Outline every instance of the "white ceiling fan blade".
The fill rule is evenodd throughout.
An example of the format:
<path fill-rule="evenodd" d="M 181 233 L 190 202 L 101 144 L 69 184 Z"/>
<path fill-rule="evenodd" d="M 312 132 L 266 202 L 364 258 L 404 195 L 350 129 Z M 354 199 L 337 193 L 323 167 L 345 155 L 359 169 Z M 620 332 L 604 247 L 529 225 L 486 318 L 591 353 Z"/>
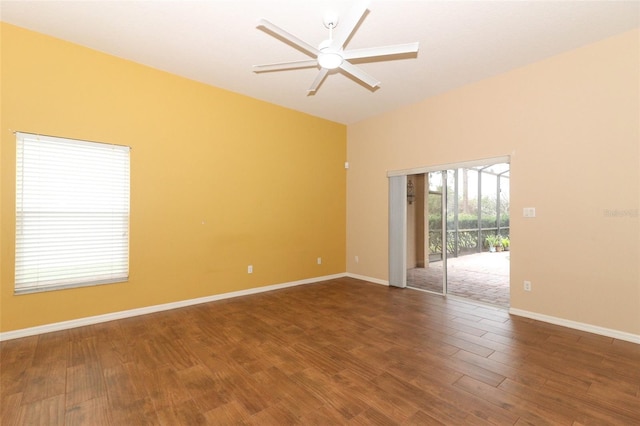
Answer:
<path fill-rule="evenodd" d="M 329 70 L 324 68 L 321 68 L 319 72 L 311 86 L 307 91 L 309 95 L 315 94 L 315 93 L 327 75 Z"/>
<path fill-rule="evenodd" d="M 259 65 L 253 65 L 253 72 L 257 73 L 274 71 L 287 70 L 306 68 L 317 67 L 318 63 L 316 59 L 309 59 L 311 60 L 292 61 L 288 62 L 267 64 Z"/>
<path fill-rule="evenodd" d="M 420 43 L 416 42 L 412 43 L 393 45 L 370 48 L 366 48 L 344 51 L 342 55 L 344 59 L 352 59 L 378 57 L 396 55 L 418 52 L 419 44 Z"/>
<path fill-rule="evenodd" d="M 352 8 L 348 15 L 341 19 L 339 21 L 333 36 L 332 48 L 336 49 L 342 49 L 348 40 L 368 9 L 369 4 L 369 0 L 361 0 Z"/>
<path fill-rule="evenodd" d="M 357 67 L 346 61 L 344 61 L 340 66 L 341 69 L 364 83 L 371 87 L 372 89 L 376 87 L 380 86 L 380 81 L 371 76 L 363 71 Z"/>
<path fill-rule="evenodd" d="M 270 32 L 275 34 L 289 42 L 310 55 L 311 56 L 315 57 L 319 54 L 319 50 L 315 47 L 307 43 L 265 19 L 260 19 L 258 24 L 255 28 L 264 29 Z"/>

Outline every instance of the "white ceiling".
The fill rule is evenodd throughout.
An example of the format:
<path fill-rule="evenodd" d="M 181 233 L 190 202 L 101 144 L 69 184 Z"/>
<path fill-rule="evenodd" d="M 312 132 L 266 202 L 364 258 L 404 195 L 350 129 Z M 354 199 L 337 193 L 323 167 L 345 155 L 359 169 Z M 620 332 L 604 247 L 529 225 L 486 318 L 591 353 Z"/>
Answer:
<path fill-rule="evenodd" d="M 259 18 L 265 18 L 315 46 L 328 37 L 321 18 L 328 10 L 343 16 L 352 7 L 353 1 L 322 0 L 96 1 L 1 1 L 0 5 L 0 20 L 215 86 L 345 124 L 349 124 L 426 98 L 640 26 L 640 1 L 426 1 L 372 0 L 367 14 L 347 46 L 351 49 L 420 41 L 420 49 L 417 58 L 359 64 L 361 68 L 381 81 L 381 87 L 373 92 L 340 73 L 330 74 L 314 96 L 307 96 L 307 90 L 316 76 L 316 68 L 256 74 L 252 72 L 252 65 L 309 58 L 302 53 L 254 27 Z"/>

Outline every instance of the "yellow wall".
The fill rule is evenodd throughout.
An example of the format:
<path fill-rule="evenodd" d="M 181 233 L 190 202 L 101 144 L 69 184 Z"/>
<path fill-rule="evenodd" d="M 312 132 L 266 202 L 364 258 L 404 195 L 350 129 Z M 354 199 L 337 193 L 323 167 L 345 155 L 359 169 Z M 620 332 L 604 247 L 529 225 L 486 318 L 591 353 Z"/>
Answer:
<path fill-rule="evenodd" d="M 640 232 L 638 212 L 640 201 L 640 32 L 635 30 L 426 100 L 420 103 L 349 126 L 348 137 L 347 269 L 350 273 L 388 280 L 387 251 L 387 171 L 398 170 L 511 155 L 511 302 L 512 308 L 640 335 Z M 536 207 L 537 217 L 529 220 L 522 217 L 522 207 Z M 533 292 L 524 293 L 523 280 L 532 280 Z"/>
<path fill-rule="evenodd" d="M 345 272 L 346 184 L 346 126 L 327 121 L 165 73 L 10 25 L 1 24 L 1 167 L 0 226 L 1 246 L 0 331 L 7 331 L 84 317 Z M 15 140 L 12 130 L 131 145 L 131 192 L 130 279 L 128 283 L 14 296 L 15 192 Z M 253 275 L 246 274 L 248 264 L 255 266 Z M 323 257 L 322 265 L 317 265 L 316 257 Z"/>

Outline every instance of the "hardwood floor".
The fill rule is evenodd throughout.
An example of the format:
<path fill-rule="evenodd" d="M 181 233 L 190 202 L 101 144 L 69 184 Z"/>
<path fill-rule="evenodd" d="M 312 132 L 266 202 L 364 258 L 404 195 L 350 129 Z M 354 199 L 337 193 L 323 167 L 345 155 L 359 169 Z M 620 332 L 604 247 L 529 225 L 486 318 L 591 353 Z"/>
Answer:
<path fill-rule="evenodd" d="M 203 424 L 302 425 L 428 424 L 568 425 L 591 424 L 640 425 L 640 345 L 510 316 L 506 311 L 444 298 L 409 289 L 396 289 L 345 278 L 4 342 L 0 343 L 1 379 L 1 425 L 59 424 L 76 425 Z"/>

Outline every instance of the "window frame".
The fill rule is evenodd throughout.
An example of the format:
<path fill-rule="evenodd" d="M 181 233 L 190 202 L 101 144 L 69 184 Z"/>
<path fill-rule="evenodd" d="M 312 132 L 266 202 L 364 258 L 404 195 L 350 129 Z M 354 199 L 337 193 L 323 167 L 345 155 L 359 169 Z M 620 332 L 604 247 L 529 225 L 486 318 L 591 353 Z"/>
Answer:
<path fill-rule="evenodd" d="M 15 295 L 105 284 L 127 282 L 129 277 L 130 175 L 130 147 L 105 143 L 20 132 L 16 132 L 16 205 L 14 291 Z"/>

